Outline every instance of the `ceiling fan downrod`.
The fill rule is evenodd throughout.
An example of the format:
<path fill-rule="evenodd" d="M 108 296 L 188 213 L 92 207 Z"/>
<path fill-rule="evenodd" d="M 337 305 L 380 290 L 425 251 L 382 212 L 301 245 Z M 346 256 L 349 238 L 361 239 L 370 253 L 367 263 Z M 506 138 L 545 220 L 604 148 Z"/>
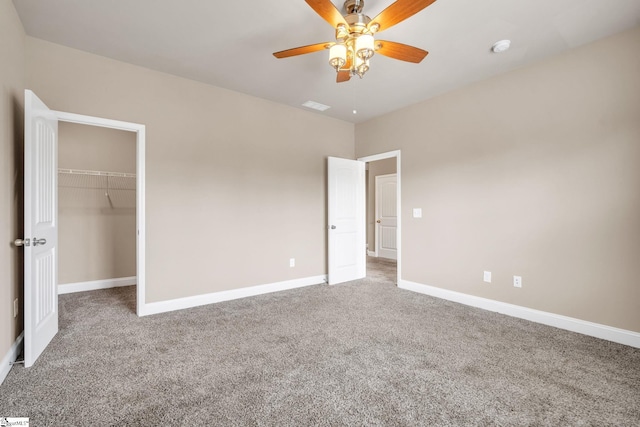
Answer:
<path fill-rule="evenodd" d="M 345 10 L 347 14 L 360 13 L 362 12 L 364 5 L 364 0 L 346 0 L 344 4 L 344 10 Z"/>

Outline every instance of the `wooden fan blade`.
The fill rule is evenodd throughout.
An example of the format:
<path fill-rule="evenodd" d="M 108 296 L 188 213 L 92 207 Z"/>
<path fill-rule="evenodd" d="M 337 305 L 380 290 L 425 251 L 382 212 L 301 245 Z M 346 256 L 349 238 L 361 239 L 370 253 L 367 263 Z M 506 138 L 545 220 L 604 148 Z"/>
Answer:
<path fill-rule="evenodd" d="M 375 44 L 376 48 L 376 53 L 395 59 L 415 63 L 420 63 L 428 54 L 428 52 L 419 48 L 395 42 L 380 40 L 376 40 Z"/>
<path fill-rule="evenodd" d="M 412 16 L 436 1 L 437 0 L 398 0 L 379 13 L 368 25 L 369 29 L 375 24 L 379 25 L 377 32 L 385 30 Z"/>
<path fill-rule="evenodd" d="M 319 15 L 335 28 L 340 24 L 344 25 L 348 28 L 349 26 L 340 12 L 334 5 L 330 0 L 305 0 L 308 5 Z"/>
<path fill-rule="evenodd" d="M 331 42 L 325 42 L 316 44 L 298 47 L 285 50 L 273 53 L 274 56 L 279 59 L 284 58 L 311 53 L 322 50 L 332 46 L 335 43 Z"/>
<path fill-rule="evenodd" d="M 336 81 L 338 83 L 349 81 L 351 77 L 351 74 L 349 70 L 341 70 L 337 72 L 337 76 Z"/>
<path fill-rule="evenodd" d="M 338 83 L 349 81 L 351 77 L 352 58 L 350 54 L 347 59 L 347 61 L 339 71 L 338 70 L 336 81 Z"/>

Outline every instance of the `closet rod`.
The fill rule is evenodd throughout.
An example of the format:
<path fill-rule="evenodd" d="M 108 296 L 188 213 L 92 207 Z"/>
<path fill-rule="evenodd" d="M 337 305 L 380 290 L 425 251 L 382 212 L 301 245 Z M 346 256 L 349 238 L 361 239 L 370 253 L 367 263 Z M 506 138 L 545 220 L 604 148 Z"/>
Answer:
<path fill-rule="evenodd" d="M 111 177 L 135 178 L 137 174 L 131 173 L 113 172 L 99 171 L 87 170 L 67 169 L 63 169 L 58 169 L 58 173 L 78 175 L 102 176 Z"/>

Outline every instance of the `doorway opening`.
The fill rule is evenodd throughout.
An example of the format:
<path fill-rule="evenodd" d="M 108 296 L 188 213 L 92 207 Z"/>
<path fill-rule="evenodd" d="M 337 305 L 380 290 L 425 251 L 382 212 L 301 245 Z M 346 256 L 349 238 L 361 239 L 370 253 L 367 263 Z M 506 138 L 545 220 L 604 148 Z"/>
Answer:
<path fill-rule="evenodd" d="M 374 155 L 357 159 L 366 163 L 366 215 L 367 245 L 367 276 L 382 276 L 391 279 L 396 286 L 400 279 L 401 253 L 401 196 L 400 191 L 401 187 L 400 150 Z"/>
<path fill-rule="evenodd" d="M 135 212 L 135 276 L 124 277 L 122 281 L 116 284 L 125 284 L 129 281 L 135 280 L 136 288 L 136 302 L 135 311 L 138 316 L 143 316 L 147 314 L 145 310 L 145 294 L 146 274 L 145 261 L 146 253 L 145 238 L 146 234 L 145 215 L 145 126 L 139 124 L 58 111 L 54 111 L 57 121 L 69 124 L 84 125 L 112 130 L 125 131 L 129 134 L 133 134 L 135 141 L 135 174 L 124 172 L 122 177 L 109 177 L 108 188 L 112 182 L 120 186 L 124 189 L 134 188 L 135 204 L 131 203 L 131 192 L 116 195 L 110 187 L 104 196 L 109 206 L 124 205 Z M 136 183 L 131 182 L 132 178 Z"/>
<path fill-rule="evenodd" d="M 60 121 L 58 128 L 58 240 L 59 265 L 58 272 L 58 294 L 135 285 L 137 276 L 136 265 L 136 136 L 131 132 L 121 130 Z M 127 308 L 135 312 L 135 301 L 128 300 Z"/>

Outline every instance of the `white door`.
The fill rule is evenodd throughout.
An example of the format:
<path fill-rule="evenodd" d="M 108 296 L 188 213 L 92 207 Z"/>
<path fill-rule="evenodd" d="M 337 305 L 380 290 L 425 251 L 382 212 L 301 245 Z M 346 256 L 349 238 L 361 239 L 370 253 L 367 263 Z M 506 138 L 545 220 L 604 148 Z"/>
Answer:
<path fill-rule="evenodd" d="M 365 197 L 365 162 L 329 157 L 328 162 L 328 219 L 329 223 L 328 238 L 328 284 L 335 284 L 366 277 L 366 240 Z"/>
<path fill-rule="evenodd" d="M 57 262 L 57 155 L 58 123 L 54 113 L 31 91 L 25 90 L 25 159 L 24 182 L 24 326 L 24 358 L 26 367 L 32 366 L 36 360 L 56 334 L 58 329 Z"/>
<path fill-rule="evenodd" d="M 397 178 L 396 174 L 375 176 L 375 214 L 376 218 L 375 231 L 376 252 L 378 257 L 393 259 L 397 259 Z"/>

